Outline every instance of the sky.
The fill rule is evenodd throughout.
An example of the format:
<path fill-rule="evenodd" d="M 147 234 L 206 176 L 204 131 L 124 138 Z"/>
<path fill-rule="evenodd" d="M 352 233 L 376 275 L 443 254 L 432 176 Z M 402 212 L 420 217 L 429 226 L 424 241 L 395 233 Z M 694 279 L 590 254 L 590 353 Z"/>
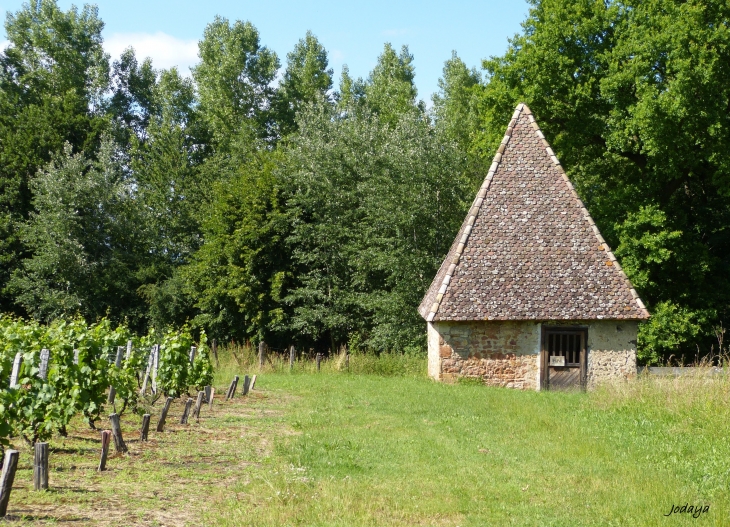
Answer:
<path fill-rule="evenodd" d="M 308 30 L 312 31 L 328 51 L 330 64 L 338 81 L 343 65 L 347 64 L 351 76 L 366 78 L 375 65 L 385 43 L 389 41 L 398 51 L 402 45 L 408 45 L 414 60 L 419 98 L 430 103 L 431 94 L 437 91 L 444 64 L 454 50 L 469 67 L 480 67 L 483 59 L 505 53 L 510 37 L 521 31 L 521 23 L 529 11 L 525 0 L 421 1 L 377 0 L 350 2 L 327 0 L 308 1 L 274 0 L 253 2 L 245 0 L 208 2 L 184 0 L 99 0 L 96 4 L 105 26 L 103 33 L 106 50 L 114 60 L 128 46 L 134 47 L 138 58 L 151 57 L 155 68 L 177 67 L 185 74 L 197 61 L 197 42 L 202 36 L 206 25 L 218 15 L 231 20 L 248 20 L 259 30 L 261 43 L 276 52 L 284 67 L 287 55 Z M 23 0 L 0 0 L 0 9 L 3 13 L 17 11 L 22 8 Z M 66 11 L 73 3 L 81 7 L 81 2 L 57 0 L 58 5 Z M 6 36 L 3 28 L 0 45 L 4 49 Z"/>

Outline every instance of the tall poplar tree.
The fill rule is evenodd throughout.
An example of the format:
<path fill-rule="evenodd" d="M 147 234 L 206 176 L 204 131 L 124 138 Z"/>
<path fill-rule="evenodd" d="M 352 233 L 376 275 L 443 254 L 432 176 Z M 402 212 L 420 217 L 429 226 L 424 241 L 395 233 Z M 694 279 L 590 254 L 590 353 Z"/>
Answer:
<path fill-rule="evenodd" d="M 261 45 L 258 30 L 249 22 L 236 21 L 232 25 L 227 19 L 217 16 L 214 21 L 206 26 L 203 37 L 199 44 L 200 62 L 192 71 L 198 92 L 200 113 L 210 128 L 214 142 L 218 149 L 226 150 L 234 137 L 251 129 L 256 137 L 266 138 L 272 135 L 271 113 L 270 108 L 274 90 L 271 86 L 280 64 L 276 53 Z"/>
<path fill-rule="evenodd" d="M 108 85 L 109 68 L 107 55 L 103 51 L 101 33 L 103 26 L 95 7 L 85 6 L 81 11 L 74 7 L 64 13 L 53 0 L 39 0 L 25 4 L 19 12 L 6 14 L 5 28 L 9 45 L 0 56 L 0 311 L 20 309 L 7 287 L 10 276 L 30 250 L 20 239 L 20 226 L 30 216 L 32 195 L 29 183 L 37 171 L 68 143 L 74 151 L 94 151 L 98 143 L 99 135 L 106 125 L 102 97 Z"/>
<path fill-rule="evenodd" d="M 276 125 L 281 136 L 286 136 L 297 130 L 296 116 L 303 106 L 314 101 L 325 100 L 330 97 L 333 84 L 332 78 L 333 70 L 328 68 L 328 58 L 326 50 L 312 33 L 308 31 L 305 37 L 298 42 L 293 50 L 287 56 L 287 65 L 277 91 L 275 102 L 276 108 Z"/>

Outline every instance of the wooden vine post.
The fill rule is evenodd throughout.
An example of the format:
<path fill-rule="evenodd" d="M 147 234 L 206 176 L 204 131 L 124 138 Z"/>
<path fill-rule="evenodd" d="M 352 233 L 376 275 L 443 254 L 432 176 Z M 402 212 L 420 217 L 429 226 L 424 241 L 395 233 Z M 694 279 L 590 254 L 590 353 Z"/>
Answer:
<path fill-rule="evenodd" d="M 154 357 L 154 350 L 150 352 L 148 359 L 148 363 L 146 371 L 144 377 L 141 390 L 140 389 L 140 394 L 144 396 L 146 392 L 148 382 L 150 378 L 151 372 L 153 367 Z"/>
<path fill-rule="evenodd" d="M 157 375 L 159 364 L 159 351 L 160 345 L 156 343 L 153 347 L 153 360 L 151 376 L 151 381 L 152 391 L 155 395 L 157 392 Z"/>
<path fill-rule="evenodd" d="M 265 345 L 264 341 L 260 341 L 258 346 L 259 352 L 259 368 L 263 368 L 265 360 Z"/>
<path fill-rule="evenodd" d="M 0 477 L 0 517 L 5 517 L 7 513 L 7 509 L 14 480 L 17 469 L 19 453 L 17 450 L 8 449 L 5 454 L 2 470 Z"/>
<path fill-rule="evenodd" d="M 244 375 L 243 392 L 243 396 L 249 395 L 248 394 L 250 386 L 250 379 L 248 375 Z"/>
<path fill-rule="evenodd" d="M 227 401 L 233 398 L 234 397 L 239 378 L 240 377 L 236 375 L 232 381 L 227 393 L 226 400 Z"/>
<path fill-rule="evenodd" d="M 215 393 L 215 388 L 212 388 L 211 386 L 210 395 L 208 399 L 209 410 L 212 409 Z"/>
<path fill-rule="evenodd" d="M 151 416 L 150 414 L 144 414 L 143 417 L 141 430 L 140 437 L 140 441 L 148 441 L 148 435 Z"/>
<path fill-rule="evenodd" d="M 251 381 L 250 387 L 250 391 L 253 391 L 254 387 L 257 377 L 257 376 L 258 375 L 254 374 Z"/>
<path fill-rule="evenodd" d="M 102 446 L 99 466 L 98 467 L 98 471 L 102 471 L 106 470 L 106 463 L 108 455 L 109 446 L 111 439 L 112 432 L 108 430 L 101 431 L 101 440 Z"/>
<path fill-rule="evenodd" d="M 121 368 L 122 360 L 122 356 L 125 348 L 121 346 L 118 346 L 116 355 L 115 360 L 115 368 Z M 115 397 L 116 391 L 114 386 L 110 386 L 109 390 L 108 399 L 108 404 L 113 404 L 115 401 Z"/>
<path fill-rule="evenodd" d="M 23 356 L 22 352 L 17 352 L 14 361 L 10 381 L 10 388 L 16 388 L 18 385 L 18 380 L 21 364 L 22 366 Z"/>
<path fill-rule="evenodd" d="M 218 355 L 217 350 L 217 340 L 213 338 L 211 348 L 216 363 L 216 367 L 220 366 L 219 365 Z"/>
<path fill-rule="evenodd" d="M 201 408 L 205 396 L 205 392 L 203 391 L 199 391 L 193 413 L 193 417 L 195 417 L 197 423 L 199 421 Z"/>
<path fill-rule="evenodd" d="M 317 353 L 316 356 L 316 364 L 317 372 L 321 371 L 320 370 L 321 365 L 322 355 L 321 353 Z"/>
<path fill-rule="evenodd" d="M 192 398 L 188 398 L 188 400 L 186 401 L 184 410 L 180 420 L 180 424 L 187 424 L 190 411 L 193 402 Z"/>
<path fill-rule="evenodd" d="M 40 361 L 38 377 L 44 380 L 47 380 L 48 368 L 49 361 L 50 357 L 50 350 L 43 348 L 40 353 Z"/>
<path fill-rule="evenodd" d="M 123 439 L 119 415 L 115 413 L 108 416 L 111 424 L 112 433 L 115 445 L 115 450 L 119 453 L 125 453 L 129 451 Z"/>
<path fill-rule="evenodd" d="M 289 366 L 290 370 L 293 369 L 294 364 L 295 362 L 296 354 L 296 350 L 294 345 L 291 345 L 289 351 Z"/>
<path fill-rule="evenodd" d="M 167 415 L 171 404 L 173 400 L 173 397 L 168 397 L 164 405 L 156 428 L 157 432 L 163 432 Z"/>
<path fill-rule="evenodd" d="M 48 463 L 48 443 L 44 442 L 37 442 L 34 447 L 34 461 L 33 474 L 34 490 L 38 491 L 43 490 L 47 490 L 49 487 L 48 478 L 49 474 Z"/>

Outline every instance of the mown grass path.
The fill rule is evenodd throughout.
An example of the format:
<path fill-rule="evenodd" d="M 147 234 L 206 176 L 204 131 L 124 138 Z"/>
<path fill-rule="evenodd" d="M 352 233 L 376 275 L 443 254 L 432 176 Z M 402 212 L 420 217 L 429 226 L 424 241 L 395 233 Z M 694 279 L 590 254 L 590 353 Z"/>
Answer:
<path fill-rule="evenodd" d="M 129 440 L 131 455 L 109 460 L 110 472 L 96 474 L 98 435 L 74 430 L 66 441 L 51 442 L 51 493 L 32 493 L 29 452 L 24 450 L 10 509 L 19 524 L 80 525 L 297 525 L 328 526 L 439 525 L 462 526 L 505 525 L 565 526 L 598 525 L 730 525 L 730 458 L 728 405 L 720 406 L 730 392 L 728 381 L 716 382 L 702 395 L 695 387 L 688 391 L 638 387 L 628 394 L 606 391 L 590 394 L 540 393 L 486 388 L 475 384 L 443 385 L 419 378 L 337 374 L 276 374 L 261 375 L 251 398 L 216 404 L 213 415 L 204 410 L 201 424 L 173 425 L 163 434 L 152 434 L 149 445 Z M 709 510 L 696 519 L 685 513 L 665 517 L 673 505 L 709 505 Z M 174 423 L 183 407 L 177 400 L 169 422 Z M 137 425 L 130 422 L 124 427 L 130 440 Z"/>

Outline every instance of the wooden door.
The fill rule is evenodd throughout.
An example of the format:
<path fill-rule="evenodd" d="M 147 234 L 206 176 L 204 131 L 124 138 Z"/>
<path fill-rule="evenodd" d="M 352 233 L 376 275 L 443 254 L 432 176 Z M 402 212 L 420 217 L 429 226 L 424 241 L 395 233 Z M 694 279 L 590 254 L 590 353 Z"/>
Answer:
<path fill-rule="evenodd" d="M 547 389 L 570 390 L 576 390 L 585 388 L 587 352 L 586 354 L 587 328 L 565 327 L 543 327 L 542 336 L 542 386 Z"/>

